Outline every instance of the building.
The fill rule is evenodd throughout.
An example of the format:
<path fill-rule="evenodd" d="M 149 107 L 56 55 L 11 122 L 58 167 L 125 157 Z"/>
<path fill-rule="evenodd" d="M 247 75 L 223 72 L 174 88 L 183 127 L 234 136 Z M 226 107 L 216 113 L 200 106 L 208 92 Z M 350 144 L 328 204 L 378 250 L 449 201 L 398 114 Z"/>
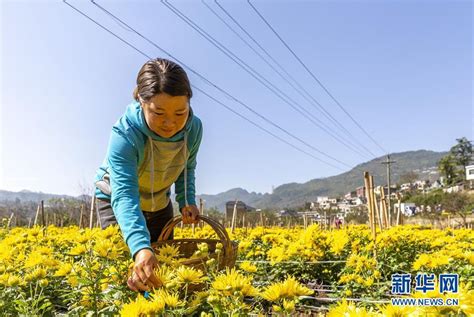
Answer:
<path fill-rule="evenodd" d="M 233 214 L 234 210 L 234 206 L 236 207 L 236 211 L 237 211 L 236 215 L 237 219 L 240 219 L 244 213 L 249 212 L 257 210 L 256 209 L 245 204 L 244 202 L 240 201 L 228 201 L 226 204 L 226 221 L 232 221 Z"/>
<path fill-rule="evenodd" d="M 356 193 L 357 197 L 366 197 L 366 188 L 364 186 L 356 188 Z"/>
<path fill-rule="evenodd" d="M 468 183 L 469 187 L 469 189 L 474 189 L 474 165 L 468 165 L 470 166 L 466 166 L 466 179 Z"/>
<path fill-rule="evenodd" d="M 318 196 L 317 199 L 317 203 L 319 203 L 320 204 L 325 202 L 328 201 L 329 198 L 326 196 Z"/>

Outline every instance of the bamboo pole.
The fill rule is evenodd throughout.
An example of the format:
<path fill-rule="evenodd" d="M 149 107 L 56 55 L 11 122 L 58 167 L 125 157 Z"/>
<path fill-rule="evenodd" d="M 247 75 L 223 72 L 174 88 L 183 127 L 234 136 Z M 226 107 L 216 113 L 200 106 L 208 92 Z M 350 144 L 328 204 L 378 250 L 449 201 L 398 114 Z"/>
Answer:
<path fill-rule="evenodd" d="M 93 218 L 95 206 L 95 192 L 92 196 L 90 212 L 90 217 L 89 228 L 92 229 L 93 227 Z"/>
<path fill-rule="evenodd" d="M 374 211 L 375 214 L 374 225 L 376 229 L 377 222 L 381 230 L 383 228 L 382 225 L 381 211 L 380 204 L 377 200 L 377 196 L 375 194 L 375 190 L 373 193 Z"/>
<path fill-rule="evenodd" d="M 33 225 L 36 226 L 37 224 L 38 219 L 40 210 L 40 206 L 38 203 L 37 210 L 35 216 Z"/>
<path fill-rule="evenodd" d="M 79 221 L 79 227 L 81 230 L 83 221 L 84 208 L 84 204 L 81 204 L 80 214 Z"/>
<path fill-rule="evenodd" d="M 41 208 L 42 222 L 43 226 L 47 226 L 46 225 L 44 210 L 44 202 L 45 201 L 41 200 Z"/>
<path fill-rule="evenodd" d="M 9 218 L 7 225 L 7 228 L 10 228 L 11 222 L 14 216 L 14 212 L 12 212 L 10 217 Z"/>
<path fill-rule="evenodd" d="M 370 176 L 369 181 L 370 189 L 370 193 L 372 197 L 371 199 L 372 207 L 373 218 L 372 218 L 374 222 L 373 225 L 373 233 L 374 251 L 373 249 L 374 255 L 375 260 L 377 255 L 377 250 L 376 241 L 377 233 L 375 221 L 375 213 L 374 215 L 375 207 L 375 200 L 374 185 L 374 181 L 373 176 Z"/>
<path fill-rule="evenodd" d="M 204 215 L 204 202 L 202 198 L 200 198 L 199 201 L 199 213 L 200 215 Z M 200 228 L 203 228 L 204 224 L 205 223 L 201 222 L 199 224 Z"/>
<path fill-rule="evenodd" d="M 382 191 L 383 208 L 382 209 L 386 228 L 390 228 L 391 227 L 390 216 L 388 212 L 387 198 L 386 197 L 384 191 Z"/>
<path fill-rule="evenodd" d="M 237 211 L 237 204 L 238 200 L 236 200 L 234 204 L 232 219 L 231 226 L 231 233 L 235 232 L 234 231 L 235 224 Z"/>
<path fill-rule="evenodd" d="M 373 234 L 373 228 L 372 209 L 372 205 L 371 200 L 372 198 L 370 194 L 370 176 L 368 172 L 364 172 L 364 183 L 366 190 L 365 194 L 366 196 L 368 212 L 369 220 L 369 227 L 371 230 L 372 236 Z"/>
<path fill-rule="evenodd" d="M 102 225 L 100 216 L 99 211 L 99 205 L 97 203 L 97 197 L 94 201 L 95 203 L 95 214 L 97 219 L 96 224 L 97 227 L 102 228 Z"/>
<path fill-rule="evenodd" d="M 375 240 L 376 234 L 376 230 L 377 226 L 376 225 L 376 221 L 375 212 L 376 212 L 378 208 L 377 209 L 376 199 L 374 191 L 374 180 L 372 174 L 369 178 L 369 188 L 370 188 L 369 192 L 371 196 L 372 213 L 373 227 L 373 236 Z"/>
<path fill-rule="evenodd" d="M 402 224 L 403 220 L 402 221 L 401 204 L 401 199 L 400 194 L 397 194 L 398 202 L 397 200 L 398 205 L 397 218 L 397 225 L 398 225 Z"/>
<path fill-rule="evenodd" d="M 32 228 L 31 227 L 32 218 L 28 218 L 28 228 Z"/>

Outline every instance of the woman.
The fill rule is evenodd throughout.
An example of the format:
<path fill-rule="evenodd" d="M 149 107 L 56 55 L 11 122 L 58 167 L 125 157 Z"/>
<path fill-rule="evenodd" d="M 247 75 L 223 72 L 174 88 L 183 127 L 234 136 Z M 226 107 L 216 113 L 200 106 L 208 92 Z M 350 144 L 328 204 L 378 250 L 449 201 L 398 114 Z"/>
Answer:
<path fill-rule="evenodd" d="M 146 291 L 152 286 L 159 286 L 152 269 L 158 264 L 151 245 L 158 237 L 167 221 L 173 217 L 173 208 L 170 199 L 170 186 L 175 183 L 176 198 L 184 223 L 196 223 L 198 212 L 195 201 L 194 171 L 196 166 L 196 158 L 202 136 L 202 125 L 200 119 L 194 115 L 190 105 L 192 90 L 186 73 L 180 66 L 171 61 L 157 58 L 145 63 L 138 74 L 137 83 L 134 93 L 135 102 L 128 106 L 125 113 L 113 127 L 105 160 L 97 173 L 95 181 L 99 217 L 102 228 L 118 223 L 134 260 L 133 273 L 128 282 L 130 289 Z"/>

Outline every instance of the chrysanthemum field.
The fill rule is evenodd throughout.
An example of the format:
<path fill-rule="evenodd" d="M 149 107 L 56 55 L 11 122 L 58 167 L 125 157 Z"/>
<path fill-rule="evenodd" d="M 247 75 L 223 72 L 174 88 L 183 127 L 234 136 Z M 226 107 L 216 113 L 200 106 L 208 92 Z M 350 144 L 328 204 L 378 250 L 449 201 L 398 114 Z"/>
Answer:
<path fill-rule="evenodd" d="M 302 315 L 325 316 L 474 316 L 474 231 L 466 229 L 454 229 L 440 230 L 416 226 L 398 226 L 378 233 L 375 244 L 366 226 L 351 226 L 339 230 L 327 231 L 313 225 L 306 228 L 268 228 L 238 229 L 229 236 L 240 243 L 236 268 L 218 271 L 215 259 L 208 256 L 210 251 L 206 244 L 201 244 L 195 254 L 203 259 L 204 269 L 200 270 L 181 265 L 182 257 L 174 246 L 163 247 L 156 252 L 161 265 L 155 272 L 162 286 L 146 294 L 136 293 L 127 288 L 126 282 L 132 262 L 117 226 L 105 229 L 80 229 L 76 227 L 18 228 L 0 229 L 0 316 L 85 316 L 111 315 L 134 316 L 266 316 Z M 390 300 L 395 296 L 391 291 L 392 274 L 409 274 L 413 277 L 419 273 L 451 273 L 459 275 L 459 288 L 457 292 L 440 294 L 438 290 L 423 292 L 414 291 L 404 297 L 421 298 L 456 298 L 459 304 L 455 306 L 392 306 Z M 192 228 L 175 229 L 175 238 L 212 238 L 214 233 L 209 226 Z M 222 247 L 218 245 L 215 251 L 218 257 Z"/>

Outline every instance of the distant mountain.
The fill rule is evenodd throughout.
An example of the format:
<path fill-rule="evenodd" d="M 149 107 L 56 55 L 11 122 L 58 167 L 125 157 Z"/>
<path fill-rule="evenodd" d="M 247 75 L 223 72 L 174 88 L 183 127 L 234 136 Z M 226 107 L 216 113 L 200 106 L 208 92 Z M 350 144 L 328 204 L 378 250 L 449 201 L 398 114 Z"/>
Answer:
<path fill-rule="evenodd" d="M 226 202 L 238 199 L 255 208 L 280 208 L 301 206 L 306 202 L 316 200 L 317 196 L 327 196 L 334 197 L 341 196 L 363 185 L 363 171 L 369 171 L 374 177 L 375 185 L 386 184 L 386 166 L 381 162 L 386 160 L 386 157 L 381 157 L 365 163 L 360 164 L 349 171 L 338 175 L 325 178 L 313 179 L 305 183 L 288 183 L 275 188 L 272 194 L 251 193 L 241 188 L 235 188 L 216 195 L 197 195 L 205 201 L 205 208 L 216 208 L 224 212 Z M 424 150 L 406 152 L 391 154 L 391 159 L 396 162 L 391 169 L 392 183 L 397 183 L 401 175 L 413 171 L 417 173 L 422 180 L 429 179 L 433 181 L 439 177 L 436 167 L 439 161 L 448 152 L 436 152 Z M 17 201 L 22 202 L 38 202 L 42 200 L 46 201 L 52 198 L 58 198 L 81 199 L 81 197 L 76 197 L 23 190 L 19 192 L 0 190 L 0 205 Z"/>
<path fill-rule="evenodd" d="M 250 193 L 243 189 L 237 188 L 215 195 L 200 195 L 201 198 L 205 200 L 205 207 L 208 208 L 214 207 L 224 212 L 226 202 L 238 199 L 253 207 L 260 208 L 280 208 L 301 206 L 308 201 L 315 201 L 318 196 L 341 196 L 359 187 L 364 185 L 363 176 L 364 171 L 369 171 L 374 177 L 375 185 L 386 184 L 386 165 L 382 164 L 386 157 L 381 157 L 358 165 L 349 171 L 335 176 L 324 178 L 311 180 L 305 183 L 291 183 L 282 185 L 274 189 L 273 194 L 264 194 Z M 423 150 L 405 152 L 392 154 L 390 159 L 396 162 L 391 169 L 391 182 L 396 184 L 399 180 L 401 175 L 413 171 L 417 173 L 422 180 L 427 179 L 434 180 L 438 178 L 436 167 L 440 159 L 448 153 Z"/>
<path fill-rule="evenodd" d="M 77 198 L 71 196 L 63 195 L 51 194 L 39 192 L 33 192 L 28 190 L 24 190 L 17 192 L 8 191 L 4 190 L 0 190 L 0 202 L 13 202 L 17 200 L 23 202 L 39 202 L 42 200 L 46 201 L 52 198 Z"/>

